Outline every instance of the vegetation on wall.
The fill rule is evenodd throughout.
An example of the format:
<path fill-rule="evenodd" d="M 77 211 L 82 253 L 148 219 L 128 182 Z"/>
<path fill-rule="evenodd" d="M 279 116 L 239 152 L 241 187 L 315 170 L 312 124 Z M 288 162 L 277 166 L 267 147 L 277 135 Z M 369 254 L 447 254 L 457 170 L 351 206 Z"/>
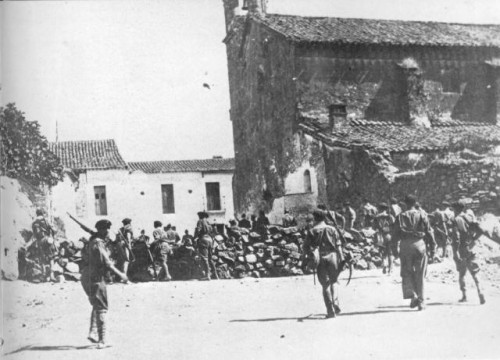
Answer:
<path fill-rule="evenodd" d="M 1 174 L 16 179 L 21 178 L 36 186 L 44 184 L 52 186 L 58 183 L 62 178 L 62 174 L 63 168 L 58 157 L 50 151 L 48 141 L 40 132 L 40 126 L 38 122 L 26 120 L 24 113 L 17 109 L 15 105 L 11 103 L 4 107 L 0 107 L 0 129 L 1 137 L 0 170 Z"/>

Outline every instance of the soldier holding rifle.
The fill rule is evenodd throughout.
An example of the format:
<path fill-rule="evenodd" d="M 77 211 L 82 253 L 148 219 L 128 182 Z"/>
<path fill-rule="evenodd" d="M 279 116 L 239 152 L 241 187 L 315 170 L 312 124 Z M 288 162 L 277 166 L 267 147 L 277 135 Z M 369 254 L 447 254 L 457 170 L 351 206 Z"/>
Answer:
<path fill-rule="evenodd" d="M 108 237 L 111 222 L 107 220 L 100 220 L 95 224 L 96 232 L 93 231 L 68 214 L 71 218 L 81 226 L 81 228 L 92 235 L 82 251 L 82 258 L 83 266 L 81 280 L 82 287 L 87 295 L 92 308 L 89 333 L 88 338 L 92 343 L 97 343 L 97 348 L 101 349 L 109 346 L 106 342 L 106 331 L 107 327 L 106 320 L 106 316 L 108 309 L 108 302 L 105 275 L 108 270 L 112 271 L 126 283 L 128 280 L 127 276 L 116 268 L 112 263 L 103 241 Z"/>

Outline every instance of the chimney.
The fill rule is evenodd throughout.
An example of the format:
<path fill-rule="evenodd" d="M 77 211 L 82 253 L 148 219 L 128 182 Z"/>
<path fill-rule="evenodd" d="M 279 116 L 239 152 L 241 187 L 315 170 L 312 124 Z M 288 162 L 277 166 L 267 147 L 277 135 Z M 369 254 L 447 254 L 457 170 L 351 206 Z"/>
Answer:
<path fill-rule="evenodd" d="M 500 125 L 500 58 L 498 58 L 490 61 L 486 62 L 486 99 L 485 120 L 489 123 L 496 125 Z"/>
<path fill-rule="evenodd" d="M 413 58 L 408 58 L 397 64 L 398 72 L 398 84 L 399 88 L 397 109 L 399 117 L 403 123 L 409 125 L 430 127 L 430 122 L 428 119 L 426 111 L 426 104 L 427 100 L 424 90 L 424 83 L 421 70 L 417 62 Z"/>
<path fill-rule="evenodd" d="M 251 14 L 265 15 L 267 11 L 267 0 L 244 0 L 244 7 L 243 9 L 247 8 L 250 15 Z"/>
<path fill-rule="evenodd" d="M 227 32 L 232 21 L 236 15 L 237 9 L 239 5 L 239 0 L 223 0 L 224 11 L 225 19 L 226 30 Z"/>
<path fill-rule="evenodd" d="M 333 131 L 347 125 L 347 107 L 345 103 L 336 103 L 328 106 L 329 116 L 329 120 L 330 130 Z"/>

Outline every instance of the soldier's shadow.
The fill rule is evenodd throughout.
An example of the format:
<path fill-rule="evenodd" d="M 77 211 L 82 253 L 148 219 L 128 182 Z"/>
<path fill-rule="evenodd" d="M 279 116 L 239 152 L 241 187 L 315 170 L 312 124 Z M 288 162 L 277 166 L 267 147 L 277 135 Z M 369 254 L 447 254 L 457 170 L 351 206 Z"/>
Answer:
<path fill-rule="evenodd" d="M 302 322 L 306 320 L 324 320 L 325 316 L 325 314 L 312 314 L 302 317 L 279 317 L 273 318 L 251 319 L 238 319 L 230 320 L 230 322 L 262 322 L 283 321 L 293 321 Z"/>
<path fill-rule="evenodd" d="M 92 349 L 96 348 L 96 344 L 92 345 L 77 346 L 69 345 L 55 345 L 39 346 L 29 345 L 22 347 L 18 349 L 5 354 L 5 356 L 9 355 L 23 352 L 28 351 L 58 351 L 79 350 Z"/>

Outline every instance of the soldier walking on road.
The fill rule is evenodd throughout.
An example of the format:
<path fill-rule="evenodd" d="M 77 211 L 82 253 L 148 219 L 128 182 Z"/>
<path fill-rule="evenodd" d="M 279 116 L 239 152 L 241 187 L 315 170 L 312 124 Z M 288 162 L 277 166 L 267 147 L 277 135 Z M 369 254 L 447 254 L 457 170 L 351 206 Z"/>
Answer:
<path fill-rule="evenodd" d="M 106 272 L 110 270 L 122 279 L 123 283 L 128 281 L 126 274 L 118 270 L 111 262 L 107 251 L 105 247 L 104 242 L 108 235 L 111 222 L 107 220 L 100 220 L 95 225 L 97 232 L 92 234 L 86 247 L 82 251 L 82 255 L 83 267 L 81 279 L 82 286 L 92 306 L 89 335 L 88 338 L 91 342 L 98 344 L 98 348 L 102 348 L 106 347 L 106 314 L 108 310 L 108 302 L 105 278 Z"/>
<path fill-rule="evenodd" d="M 212 269 L 215 277 L 218 281 L 218 275 L 212 257 L 213 251 L 212 226 L 208 222 L 208 214 L 203 211 L 197 213 L 200 220 L 198 220 L 194 234 L 195 238 L 197 238 L 198 250 L 199 254 L 202 259 L 203 269 L 205 273 L 205 277 L 201 280 L 210 280 L 211 278 L 210 269 Z"/>
<path fill-rule="evenodd" d="M 319 257 L 317 267 L 317 273 L 318 279 L 322 287 L 324 301 L 327 312 L 326 318 L 334 318 L 340 311 L 338 304 L 338 295 L 336 289 L 336 284 L 339 275 L 342 269 L 339 267 L 343 266 L 338 255 L 338 251 L 341 251 L 341 242 L 339 232 L 332 226 L 325 224 L 325 212 L 319 208 L 313 214 L 315 224 L 313 228 L 309 231 L 304 245 L 304 249 L 307 254 L 314 254 L 315 251 Z"/>
<path fill-rule="evenodd" d="M 395 237 L 401 241 L 400 246 L 401 271 L 403 294 L 403 299 L 411 299 L 410 306 L 412 308 L 418 307 L 419 311 L 424 309 L 424 280 L 428 263 L 426 245 L 424 238 L 427 234 L 430 240 L 428 246 L 432 257 L 434 256 L 435 246 L 434 236 L 427 217 L 424 213 L 416 209 L 416 198 L 409 194 L 405 199 L 405 203 L 408 210 L 401 213 L 396 220 L 395 227 Z"/>
<path fill-rule="evenodd" d="M 463 295 L 459 302 L 467 302 L 465 278 L 467 271 L 469 271 L 476 285 L 479 298 L 480 304 L 484 304 L 486 301 L 480 285 L 478 275 L 480 267 L 476 252 L 476 247 L 478 240 L 482 233 L 477 223 L 472 215 L 466 213 L 464 204 L 460 203 L 455 203 L 453 207 L 456 216 L 453 222 L 454 226 L 452 231 L 454 260 L 455 260 L 457 269 L 459 273 L 459 285 Z"/>
<path fill-rule="evenodd" d="M 377 232 L 377 235 L 381 240 L 378 245 L 382 248 L 383 264 L 383 273 L 386 274 L 386 273 L 391 274 L 393 262 L 394 257 L 392 251 L 393 250 L 391 233 L 395 219 L 392 215 L 388 213 L 388 205 L 385 203 L 381 203 L 378 205 L 379 213 L 375 217 L 374 222 L 374 228 Z"/>

